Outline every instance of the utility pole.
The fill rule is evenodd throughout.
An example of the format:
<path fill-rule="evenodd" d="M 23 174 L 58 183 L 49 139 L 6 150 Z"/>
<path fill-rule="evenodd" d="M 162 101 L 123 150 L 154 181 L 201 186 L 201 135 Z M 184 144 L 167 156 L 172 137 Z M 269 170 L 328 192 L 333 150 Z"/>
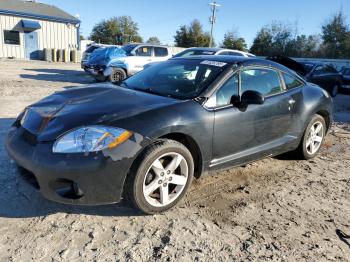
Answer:
<path fill-rule="evenodd" d="M 209 19 L 211 25 L 210 38 L 209 47 L 212 47 L 213 41 L 213 33 L 214 25 L 216 21 L 216 11 L 217 7 L 219 7 L 222 5 L 217 4 L 215 0 L 214 2 L 210 3 L 212 11 L 212 15 Z"/>

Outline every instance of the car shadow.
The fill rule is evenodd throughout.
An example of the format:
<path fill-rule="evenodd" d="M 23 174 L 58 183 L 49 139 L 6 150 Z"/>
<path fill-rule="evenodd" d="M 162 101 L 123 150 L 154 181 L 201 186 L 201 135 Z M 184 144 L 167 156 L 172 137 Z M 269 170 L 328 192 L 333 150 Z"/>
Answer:
<path fill-rule="evenodd" d="M 15 119 L 13 118 L 2 118 L 0 121 L 0 217 L 13 218 L 24 218 L 44 216 L 55 213 L 61 212 L 69 214 L 82 214 L 100 216 L 139 216 L 144 214 L 131 207 L 124 200 L 120 203 L 116 204 L 100 206 L 79 206 L 59 204 L 45 199 L 42 195 L 26 182 L 26 180 L 21 176 L 15 163 L 11 160 L 6 151 L 5 146 L 5 137 L 11 125 Z"/>
<path fill-rule="evenodd" d="M 42 81 L 57 82 L 63 82 L 81 84 L 86 84 L 93 83 L 96 81 L 82 70 L 77 70 L 55 69 L 25 69 L 24 70 L 38 73 L 36 74 L 20 74 L 20 77 L 24 79 L 29 79 Z"/>

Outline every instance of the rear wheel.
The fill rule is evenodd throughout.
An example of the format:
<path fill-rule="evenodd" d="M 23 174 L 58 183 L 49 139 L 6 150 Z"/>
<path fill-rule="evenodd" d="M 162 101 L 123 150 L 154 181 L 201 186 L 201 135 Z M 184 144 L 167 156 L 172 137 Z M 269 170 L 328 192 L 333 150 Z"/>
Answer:
<path fill-rule="evenodd" d="M 172 140 L 160 140 L 145 150 L 141 158 L 132 169 L 126 182 L 125 193 L 126 197 L 139 209 L 145 213 L 152 214 L 165 211 L 173 207 L 182 199 L 190 185 L 193 178 L 194 165 L 192 156 L 188 149 L 182 144 Z"/>
<path fill-rule="evenodd" d="M 115 83 L 113 84 L 117 84 L 124 80 L 127 76 L 125 71 L 123 69 L 119 68 L 113 68 L 112 72 L 109 78 L 110 82 Z"/>
<path fill-rule="evenodd" d="M 306 129 L 299 147 L 299 151 L 301 154 L 302 158 L 307 160 L 315 157 L 318 153 L 322 144 L 326 131 L 326 126 L 325 121 L 323 117 L 319 115 L 314 115 Z"/>

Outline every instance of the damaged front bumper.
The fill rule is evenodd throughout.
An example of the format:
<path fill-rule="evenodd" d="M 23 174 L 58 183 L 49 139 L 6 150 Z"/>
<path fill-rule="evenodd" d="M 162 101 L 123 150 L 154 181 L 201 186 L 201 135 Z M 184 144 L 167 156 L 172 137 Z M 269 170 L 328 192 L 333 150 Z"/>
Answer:
<path fill-rule="evenodd" d="M 123 144 L 112 150 L 108 150 L 92 153 L 52 153 L 53 142 L 36 142 L 32 134 L 22 127 L 13 126 L 9 132 L 6 141 L 6 147 L 9 154 L 17 163 L 20 166 L 29 171 L 34 175 L 40 190 L 44 197 L 50 200 L 66 204 L 91 205 L 109 204 L 119 202 L 122 197 L 124 182 L 131 166 L 138 154 L 147 143 L 147 139 L 138 134 L 136 134 Z"/>

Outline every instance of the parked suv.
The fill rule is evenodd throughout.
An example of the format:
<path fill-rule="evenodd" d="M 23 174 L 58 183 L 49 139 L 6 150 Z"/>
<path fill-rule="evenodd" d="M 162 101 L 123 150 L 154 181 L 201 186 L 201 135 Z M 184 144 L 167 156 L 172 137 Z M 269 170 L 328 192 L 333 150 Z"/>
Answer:
<path fill-rule="evenodd" d="M 155 62 L 159 62 L 164 61 L 172 57 L 170 49 L 168 47 L 164 46 L 148 44 L 129 44 L 122 47 L 125 52 L 126 56 L 115 58 L 110 60 L 103 72 L 103 75 L 107 78 L 113 83 L 117 83 L 123 80 L 129 76 L 134 74 L 142 70 L 144 65 L 148 63 Z"/>

